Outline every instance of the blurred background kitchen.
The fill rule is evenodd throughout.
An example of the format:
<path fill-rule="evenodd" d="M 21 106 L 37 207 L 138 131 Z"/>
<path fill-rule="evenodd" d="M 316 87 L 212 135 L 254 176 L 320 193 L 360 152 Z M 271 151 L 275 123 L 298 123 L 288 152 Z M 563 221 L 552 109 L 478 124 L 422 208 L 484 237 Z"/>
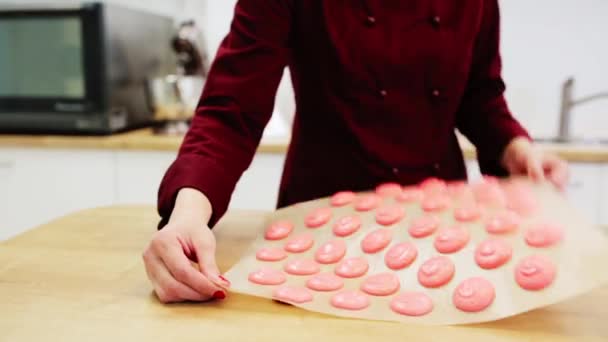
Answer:
<path fill-rule="evenodd" d="M 0 0 L 0 173 L 0 240 L 76 210 L 115 204 L 155 204 L 157 187 L 164 172 L 174 158 L 205 81 L 206 73 L 220 43 L 229 28 L 236 0 L 109 0 L 100 5 L 83 5 L 75 1 L 58 3 L 54 1 Z M 513 112 L 542 144 L 570 161 L 572 174 L 567 194 L 572 201 L 592 222 L 608 226 L 608 50 L 606 36 L 608 29 L 608 0 L 540 0 L 536 1 L 504 0 L 500 2 L 502 14 L 502 51 L 507 94 Z M 239 183 L 230 207 L 245 209 L 274 209 L 294 108 L 289 75 L 287 71 L 277 93 L 274 113 L 253 163 Z M 479 177 L 473 149 L 463 140 L 471 178 Z M 60 8 L 62 12 L 49 20 L 48 6 Z"/>

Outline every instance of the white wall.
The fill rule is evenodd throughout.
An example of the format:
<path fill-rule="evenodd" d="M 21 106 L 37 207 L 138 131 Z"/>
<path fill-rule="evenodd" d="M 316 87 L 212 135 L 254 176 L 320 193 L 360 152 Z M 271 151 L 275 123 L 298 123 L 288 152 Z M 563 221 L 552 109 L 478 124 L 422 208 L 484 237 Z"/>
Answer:
<path fill-rule="evenodd" d="M 209 50 L 214 56 L 221 42 L 229 30 L 235 6 L 238 0 L 206 0 L 207 4 L 205 15 L 207 20 L 204 23 Z M 293 94 L 288 70 L 286 70 L 283 78 L 279 86 L 275 103 L 275 113 L 265 133 L 271 135 L 289 134 L 289 125 L 295 109 Z M 200 0 L 190 0 L 193 1 L 202 1 Z"/>
<path fill-rule="evenodd" d="M 500 0 L 502 15 L 502 50 L 504 66 L 504 75 L 507 85 L 507 97 L 513 110 L 517 116 L 535 136 L 549 137 L 556 134 L 558 118 L 561 83 L 569 76 L 576 77 L 575 93 L 577 97 L 608 90 L 608 45 L 606 36 L 608 29 L 608 0 Z M 178 18 L 194 17 L 203 27 L 211 56 L 214 56 L 221 41 L 229 29 L 236 0 L 105 0 L 139 8 L 172 15 Z M 574 110 L 572 132 L 576 135 L 600 136 L 608 138 L 608 98 L 584 105 Z M 276 105 L 278 111 L 289 116 L 294 111 L 293 96 L 287 75 L 279 87 Z M 284 122 L 275 115 L 269 130 L 280 133 L 288 132 Z M 38 2 L 50 0 L 0 0 L 0 3 L 13 2 Z"/>
<path fill-rule="evenodd" d="M 583 96 L 602 91 L 608 91 L 608 19 L 608 0 L 501 0 L 502 22 L 502 49 L 504 68 L 504 77 L 507 84 L 507 97 L 514 112 L 517 116 L 535 136 L 550 137 L 557 133 L 561 83 L 569 76 L 576 77 L 575 94 Z M 584 105 L 574 110 L 572 133 L 608 137 L 608 99 Z M 208 0 L 206 25 L 210 51 L 215 51 L 229 28 L 232 13 L 236 0 Z M 285 111 L 291 108 L 288 104 L 292 97 L 285 81 L 280 89 L 278 102 Z"/>
<path fill-rule="evenodd" d="M 608 0 L 501 0 L 502 20 L 502 51 L 504 62 L 504 75 L 507 85 L 507 96 L 514 111 L 536 136 L 551 136 L 557 131 L 560 93 L 561 84 L 569 75 L 576 78 L 575 93 L 577 97 L 608 91 L 608 20 Z M 572 133 L 608 137 L 608 98 L 603 100 L 584 105 L 574 110 Z"/>

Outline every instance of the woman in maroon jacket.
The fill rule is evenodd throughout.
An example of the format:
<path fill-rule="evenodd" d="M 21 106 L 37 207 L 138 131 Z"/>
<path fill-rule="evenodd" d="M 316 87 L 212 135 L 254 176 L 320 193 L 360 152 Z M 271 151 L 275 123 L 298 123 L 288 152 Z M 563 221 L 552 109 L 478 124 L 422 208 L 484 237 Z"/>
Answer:
<path fill-rule="evenodd" d="M 511 114 L 505 101 L 499 49 L 499 11 L 497 0 L 442 1 L 436 0 L 403 1 L 397 0 L 241 0 L 237 3 L 231 30 L 222 43 L 213 64 L 193 122 L 176 159 L 167 172 L 159 190 L 158 208 L 162 221 L 144 256 L 147 272 L 157 294 L 162 302 L 224 298 L 229 284 L 221 275 L 215 262 L 215 239 L 210 229 L 224 214 L 236 183 L 251 161 L 272 112 L 275 94 L 285 66 L 290 68 L 295 94 L 297 111 L 280 189 L 278 207 L 329 195 L 340 190 L 365 190 L 376 184 L 388 181 L 411 184 L 432 176 L 450 180 L 466 178 L 465 164 L 455 133 L 456 128 L 477 147 L 479 165 L 483 173 L 492 175 L 525 174 L 537 179 L 547 178 L 558 186 L 563 186 L 567 178 L 567 165 L 559 159 L 536 150 L 526 131 Z M 191 267 L 188 259 L 199 262 L 201 273 Z"/>

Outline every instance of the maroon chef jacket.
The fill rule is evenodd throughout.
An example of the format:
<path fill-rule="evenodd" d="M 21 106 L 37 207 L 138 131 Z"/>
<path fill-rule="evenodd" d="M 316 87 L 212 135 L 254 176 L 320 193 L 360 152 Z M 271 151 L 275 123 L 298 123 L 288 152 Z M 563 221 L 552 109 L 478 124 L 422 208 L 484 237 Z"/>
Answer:
<path fill-rule="evenodd" d="M 188 187 L 199 189 L 210 199 L 213 210 L 210 226 L 214 225 L 225 213 L 236 183 L 250 164 L 273 109 L 276 91 L 286 65 L 291 73 L 296 103 L 296 115 L 279 192 L 278 207 L 329 195 L 338 190 L 366 190 L 381 182 L 393 181 L 405 184 L 416 183 L 424 178 L 465 179 L 466 172 L 462 154 L 455 135 L 456 128 L 477 147 L 481 171 L 485 174 L 501 175 L 504 171 L 498 161 L 507 143 L 516 136 L 529 137 L 525 129 L 514 119 L 505 102 L 499 50 L 499 11 L 497 0 L 467 0 L 455 1 L 433 0 L 239 0 L 236 6 L 230 31 L 221 44 L 213 63 L 191 127 L 184 140 L 176 159 L 167 172 L 160 186 L 158 204 L 162 228 L 170 216 L 178 189 Z"/>

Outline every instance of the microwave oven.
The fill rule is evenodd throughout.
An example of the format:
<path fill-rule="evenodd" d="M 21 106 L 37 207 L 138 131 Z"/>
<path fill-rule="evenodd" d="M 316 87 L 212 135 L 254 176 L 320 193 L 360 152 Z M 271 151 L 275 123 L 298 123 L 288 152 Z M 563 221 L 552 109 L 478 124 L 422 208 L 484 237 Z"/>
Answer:
<path fill-rule="evenodd" d="M 92 2 L 73 6 L 0 6 L 0 132 L 22 133 L 65 134 L 107 134 L 152 124 L 154 116 L 147 93 L 146 80 L 153 77 L 174 73 L 177 58 L 170 48 L 170 43 L 175 30 L 173 18 L 109 4 Z"/>

